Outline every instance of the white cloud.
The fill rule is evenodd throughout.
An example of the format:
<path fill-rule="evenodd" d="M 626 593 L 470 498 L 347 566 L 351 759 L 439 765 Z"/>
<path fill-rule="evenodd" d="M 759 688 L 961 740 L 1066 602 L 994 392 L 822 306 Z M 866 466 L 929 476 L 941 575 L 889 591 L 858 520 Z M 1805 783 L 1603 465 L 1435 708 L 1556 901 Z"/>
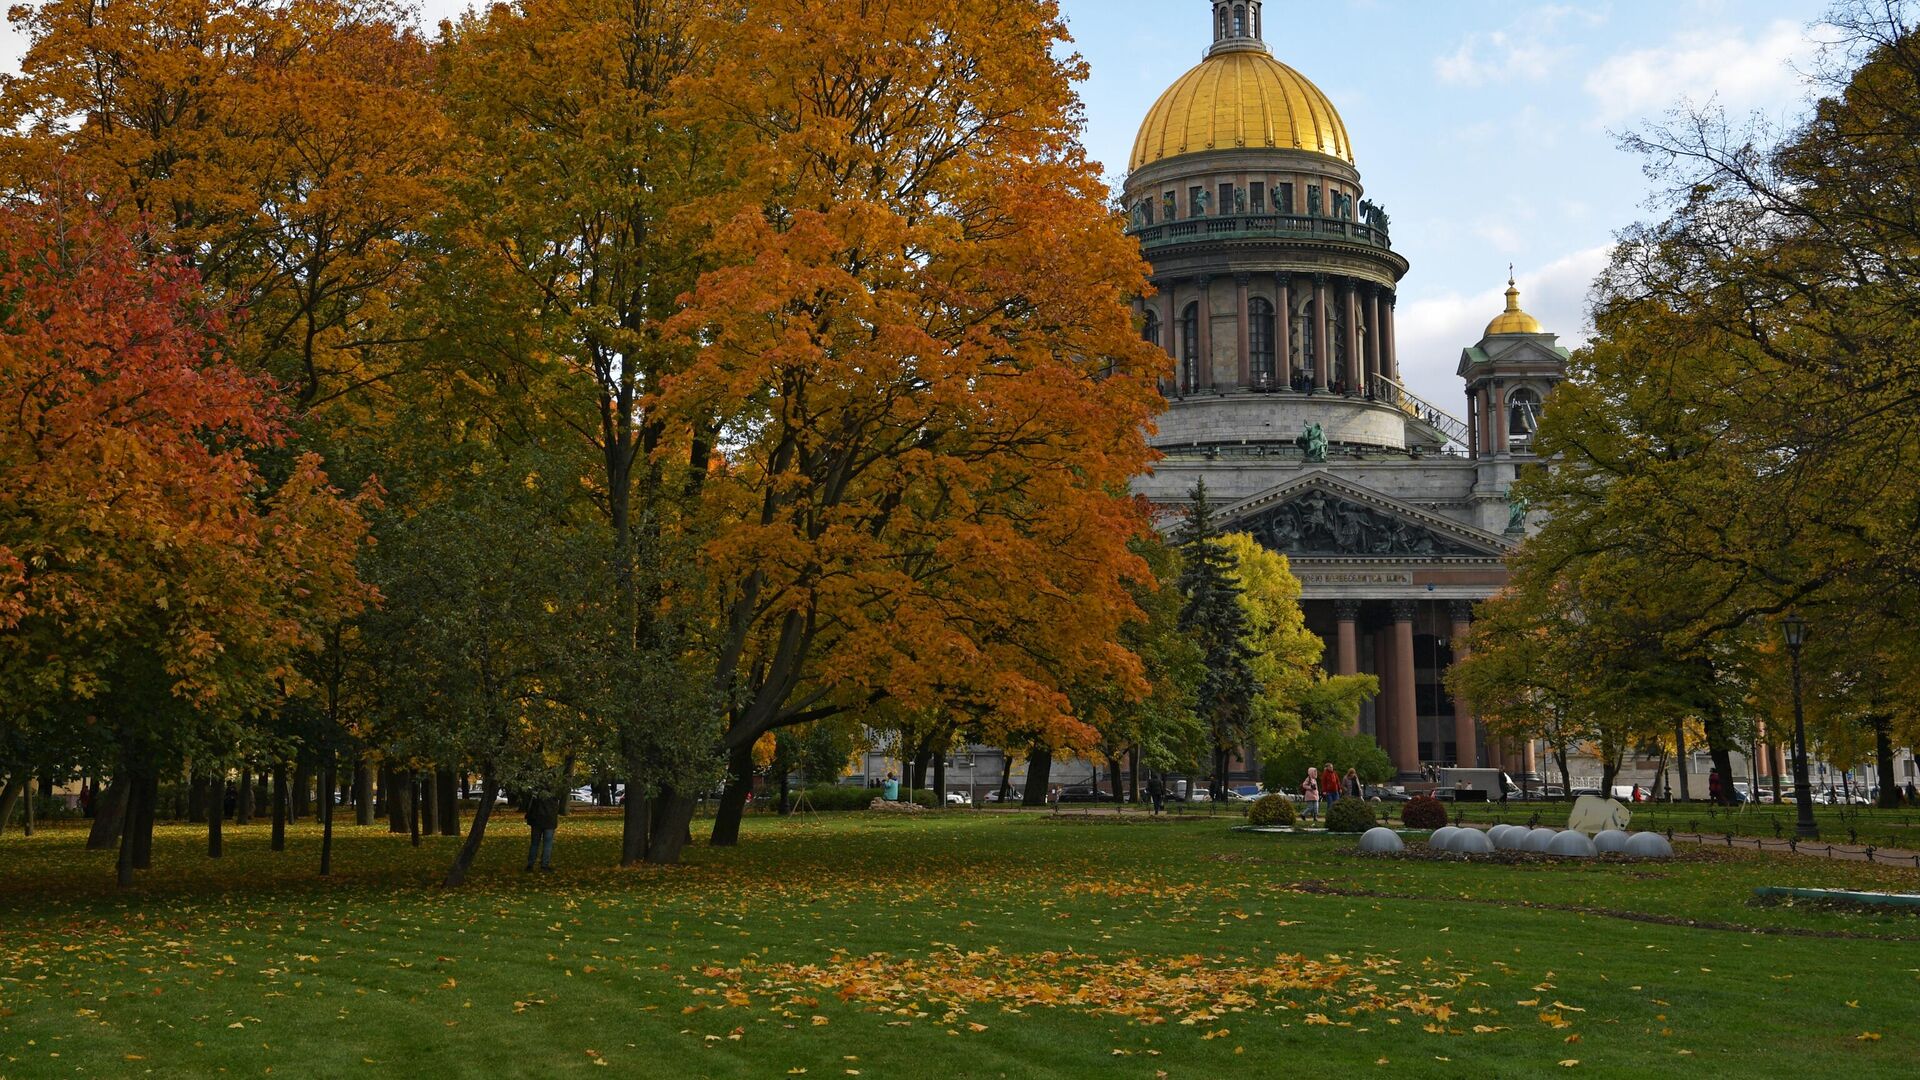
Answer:
<path fill-rule="evenodd" d="M 1814 36 L 1794 21 L 1778 20 L 1747 35 L 1739 33 L 1689 31 L 1663 45 L 1624 53 L 1605 60 L 1586 78 L 1585 89 L 1598 105 L 1598 119 L 1605 124 L 1617 123 L 1664 110 L 1682 103 L 1703 104 L 1710 100 L 1735 109 L 1775 107 L 1798 99 L 1808 84 L 1803 72 L 1810 70 L 1819 46 Z"/>
<path fill-rule="evenodd" d="M 1517 81 L 1537 82 L 1547 79 L 1570 53 L 1572 47 L 1561 39 L 1568 25 L 1590 27 L 1604 23 L 1607 14 L 1568 5 L 1551 5 L 1527 11 L 1506 28 L 1468 33 L 1453 51 L 1435 58 L 1434 70 L 1441 82 L 1454 85 L 1475 86 L 1496 82 Z"/>
<path fill-rule="evenodd" d="M 1488 322 L 1504 310 L 1505 278 L 1500 278 L 1477 291 L 1403 296 L 1396 313 L 1397 352 L 1405 380 L 1416 393 L 1455 413 L 1464 389 L 1455 374 L 1461 350 L 1480 341 Z M 1540 320 L 1546 330 L 1558 334 L 1560 344 L 1573 349 L 1585 344 L 1589 333 L 1588 301 L 1592 283 L 1605 267 L 1613 247 L 1602 245 L 1571 253 L 1536 269 L 1515 267 L 1523 308 Z"/>

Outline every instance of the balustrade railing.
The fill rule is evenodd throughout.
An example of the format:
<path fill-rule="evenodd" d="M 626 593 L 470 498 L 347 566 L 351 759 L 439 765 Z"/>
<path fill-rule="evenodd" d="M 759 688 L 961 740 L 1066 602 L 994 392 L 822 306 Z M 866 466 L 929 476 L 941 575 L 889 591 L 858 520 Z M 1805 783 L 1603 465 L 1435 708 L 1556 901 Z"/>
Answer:
<path fill-rule="evenodd" d="M 1391 250 L 1390 239 L 1384 230 L 1363 223 L 1339 219 L 1292 215 L 1250 214 L 1206 217 L 1134 227 L 1131 231 L 1146 249 L 1210 240 L 1317 237 L 1340 240 Z"/>

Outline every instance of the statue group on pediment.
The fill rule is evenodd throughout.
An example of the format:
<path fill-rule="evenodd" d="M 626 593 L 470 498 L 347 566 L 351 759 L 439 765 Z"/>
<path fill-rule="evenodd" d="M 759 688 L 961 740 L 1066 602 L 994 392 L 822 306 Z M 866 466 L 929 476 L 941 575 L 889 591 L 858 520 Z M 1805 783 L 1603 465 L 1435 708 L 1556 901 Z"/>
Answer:
<path fill-rule="evenodd" d="M 1314 490 L 1259 514 L 1246 524 L 1249 532 L 1267 548 L 1287 554 L 1429 556 L 1481 554 L 1477 551 L 1405 519 Z"/>

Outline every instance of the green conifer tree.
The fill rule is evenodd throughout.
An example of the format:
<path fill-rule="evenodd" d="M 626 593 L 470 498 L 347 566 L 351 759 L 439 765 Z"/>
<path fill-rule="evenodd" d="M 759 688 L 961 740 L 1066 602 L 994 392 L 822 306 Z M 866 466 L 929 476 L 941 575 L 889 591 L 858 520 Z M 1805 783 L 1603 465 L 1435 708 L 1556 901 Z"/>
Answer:
<path fill-rule="evenodd" d="M 1212 742 L 1214 799 L 1224 799 L 1229 752 L 1249 740 L 1254 702 L 1260 690 L 1247 644 L 1248 628 L 1235 577 L 1236 559 L 1217 538 L 1213 514 L 1203 480 L 1192 489 L 1188 520 L 1182 535 L 1183 568 L 1178 586 L 1186 601 L 1180 616 L 1180 628 L 1192 638 L 1204 656 L 1204 674 L 1195 695 L 1195 711 L 1208 726 Z"/>

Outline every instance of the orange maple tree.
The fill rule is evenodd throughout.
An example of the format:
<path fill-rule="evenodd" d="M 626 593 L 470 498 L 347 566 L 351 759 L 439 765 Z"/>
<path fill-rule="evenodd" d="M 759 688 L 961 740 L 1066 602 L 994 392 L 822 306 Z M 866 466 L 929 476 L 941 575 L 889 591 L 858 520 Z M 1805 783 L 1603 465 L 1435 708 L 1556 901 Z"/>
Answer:
<path fill-rule="evenodd" d="M 704 555 L 717 613 L 719 688 L 732 705 L 724 738 L 735 772 L 713 841 L 733 841 L 755 744 L 766 731 L 885 699 L 909 710 L 946 708 L 1059 745 L 1090 745 L 1097 736 L 1071 709 L 1069 682 L 1100 678 L 1143 691 L 1139 660 L 1118 643 L 1118 628 L 1138 612 L 1126 585 L 1147 571 L 1126 544 L 1144 525 L 1124 488 L 1150 459 L 1143 435 L 1160 402 L 1154 384 L 1163 360 L 1136 332 L 1127 301 L 1146 290 L 1144 267 L 1077 140 L 1079 58 L 1055 55 L 1066 31 L 1053 2 L 840 4 L 818 0 L 768 0 L 726 25 L 708 106 L 754 135 L 756 175 L 715 241 L 722 266 L 704 275 L 677 327 L 700 346 L 692 365 L 667 383 L 661 405 L 691 427 L 718 430 L 722 464 L 707 487 L 714 533 Z"/>

